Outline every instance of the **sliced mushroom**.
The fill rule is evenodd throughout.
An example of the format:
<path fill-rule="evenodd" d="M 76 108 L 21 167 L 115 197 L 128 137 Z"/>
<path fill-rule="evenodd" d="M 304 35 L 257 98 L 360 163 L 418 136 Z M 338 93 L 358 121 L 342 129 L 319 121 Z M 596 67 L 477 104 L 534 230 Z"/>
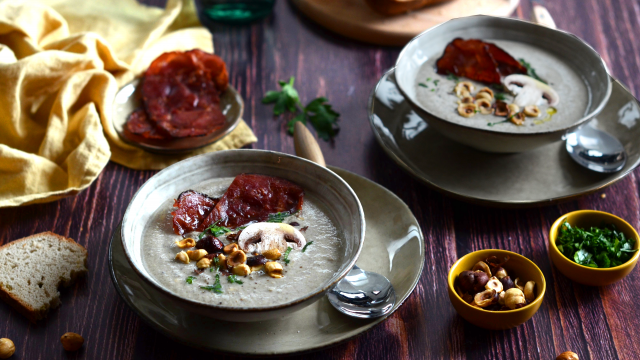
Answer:
<path fill-rule="evenodd" d="M 503 82 L 506 88 L 515 95 L 514 102 L 521 107 L 524 107 L 530 105 L 538 105 L 543 99 L 547 101 L 550 106 L 556 106 L 559 102 L 559 94 L 549 86 L 529 76 L 518 74 L 513 74 L 504 78 Z"/>
<path fill-rule="evenodd" d="M 238 240 L 238 247 L 248 253 L 252 253 L 256 252 L 260 254 L 272 249 L 277 249 L 283 254 L 289 246 L 296 250 L 301 250 L 307 242 L 301 232 L 290 225 L 282 223 L 274 223 L 262 222 L 250 225 L 243 230 Z"/>

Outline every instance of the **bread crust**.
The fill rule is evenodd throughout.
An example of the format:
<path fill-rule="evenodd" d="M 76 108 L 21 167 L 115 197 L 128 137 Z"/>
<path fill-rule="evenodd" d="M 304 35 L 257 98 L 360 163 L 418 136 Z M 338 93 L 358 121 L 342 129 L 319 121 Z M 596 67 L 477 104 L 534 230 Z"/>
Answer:
<path fill-rule="evenodd" d="M 368 5 L 374 10 L 379 13 L 385 15 L 395 15 L 404 13 L 424 7 L 430 5 L 447 1 L 451 0 L 365 0 Z"/>
<path fill-rule="evenodd" d="M 85 270 L 80 272 L 72 271 L 70 277 L 70 281 L 64 285 L 61 279 L 56 286 L 58 287 L 62 284 L 65 286 L 70 286 L 81 276 L 88 272 L 87 262 L 88 256 L 88 252 L 85 247 L 79 244 L 72 239 L 47 231 L 9 242 L 0 247 L 0 253 L 6 248 L 16 245 L 22 242 L 29 241 L 34 238 L 49 237 L 54 237 L 59 241 L 72 243 L 73 244 L 81 249 L 85 258 L 84 263 Z M 35 309 L 21 299 L 9 292 L 4 286 L 0 285 L 0 298 L 20 313 L 26 317 L 33 323 L 45 317 L 52 306 L 49 306 L 44 309 Z"/>

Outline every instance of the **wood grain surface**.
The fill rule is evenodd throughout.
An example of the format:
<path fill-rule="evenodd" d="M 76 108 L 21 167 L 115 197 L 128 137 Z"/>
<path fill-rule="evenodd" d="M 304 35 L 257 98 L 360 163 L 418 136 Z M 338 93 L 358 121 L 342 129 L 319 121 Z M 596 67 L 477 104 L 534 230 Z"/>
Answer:
<path fill-rule="evenodd" d="M 303 101 L 318 96 L 327 96 L 341 116 L 341 131 L 333 144 L 320 141 L 327 164 L 341 167 L 376 181 L 400 196 L 410 207 L 421 224 L 427 243 L 424 273 L 416 290 L 396 313 L 372 330 L 339 346 L 297 357 L 303 359 L 552 359 L 565 350 L 575 351 L 583 359 L 637 359 L 640 353 L 640 323 L 635 306 L 640 295 L 640 270 L 636 269 L 622 282 L 601 288 L 583 286 L 572 283 L 555 269 L 550 262 L 546 244 L 550 225 L 560 214 L 579 209 L 596 209 L 614 213 L 640 229 L 639 170 L 604 191 L 559 205 L 523 210 L 485 208 L 450 199 L 426 187 L 401 170 L 379 147 L 370 131 L 366 111 L 367 98 L 380 76 L 393 65 L 400 49 L 363 44 L 335 35 L 306 19 L 286 1 L 279 0 L 273 15 L 265 20 L 246 27 L 217 27 L 213 29 L 216 51 L 229 65 L 231 82 L 246 99 L 245 118 L 260 140 L 252 147 L 294 153 L 293 139 L 285 132 L 284 121 L 271 117 L 271 108 L 259 103 L 265 92 L 275 88 L 276 81 L 293 76 Z M 75 239 L 89 250 L 89 276 L 74 287 L 62 290 L 62 307 L 52 312 L 46 320 L 34 325 L 4 304 L 0 302 L 0 337 L 10 337 L 17 346 L 16 359 L 226 359 L 234 356 L 203 353 L 187 348 L 156 332 L 133 313 L 117 295 L 109 277 L 107 253 L 110 238 L 134 193 L 154 172 L 132 170 L 110 163 L 92 186 L 78 195 L 52 203 L 0 210 L 0 244 L 35 233 L 50 230 Z M 548 281 L 547 295 L 539 311 L 530 321 L 517 328 L 505 331 L 489 331 L 474 327 L 457 316 L 447 297 L 446 278 L 448 269 L 458 257 L 476 249 L 503 248 L 523 254 L 537 263 Z M 579 35 L 601 53 L 612 72 L 636 94 L 640 89 L 640 11 L 637 0 L 554 0 L 546 4 L 558 27 Z M 86 339 L 83 349 L 76 353 L 65 353 L 59 342 L 60 335 L 68 331 L 80 332 Z M 529 19 L 532 7 L 530 0 L 522 0 L 515 16 Z"/>

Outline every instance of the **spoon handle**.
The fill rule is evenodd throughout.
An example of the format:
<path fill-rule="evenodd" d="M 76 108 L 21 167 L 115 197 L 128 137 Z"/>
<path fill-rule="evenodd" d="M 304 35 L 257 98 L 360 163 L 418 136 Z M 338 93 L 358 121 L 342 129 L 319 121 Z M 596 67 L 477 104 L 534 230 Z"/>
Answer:
<path fill-rule="evenodd" d="M 539 4 L 535 4 L 533 7 L 533 12 L 532 14 L 533 22 L 554 29 L 558 28 L 557 27 L 547 8 Z"/>
<path fill-rule="evenodd" d="M 315 138 L 302 122 L 296 122 L 294 129 L 294 143 L 296 155 L 303 158 L 310 160 L 324 167 L 327 167 L 321 150 Z"/>

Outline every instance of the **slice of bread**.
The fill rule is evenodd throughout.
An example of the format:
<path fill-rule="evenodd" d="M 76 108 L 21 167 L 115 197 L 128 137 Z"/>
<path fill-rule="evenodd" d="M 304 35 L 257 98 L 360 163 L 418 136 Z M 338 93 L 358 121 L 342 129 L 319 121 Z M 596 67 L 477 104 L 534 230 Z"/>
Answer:
<path fill-rule="evenodd" d="M 49 309 L 57 307 L 60 303 L 58 288 L 61 284 L 68 286 L 74 283 L 77 277 L 84 274 L 88 271 L 86 264 L 87 260 L 87 252 L 85 248 L 71 239 L 49 232 L 44 232 L 8 243 L 0 248 L 0 298 L 9 304 L 33 322 L 45 317 Z"/>

